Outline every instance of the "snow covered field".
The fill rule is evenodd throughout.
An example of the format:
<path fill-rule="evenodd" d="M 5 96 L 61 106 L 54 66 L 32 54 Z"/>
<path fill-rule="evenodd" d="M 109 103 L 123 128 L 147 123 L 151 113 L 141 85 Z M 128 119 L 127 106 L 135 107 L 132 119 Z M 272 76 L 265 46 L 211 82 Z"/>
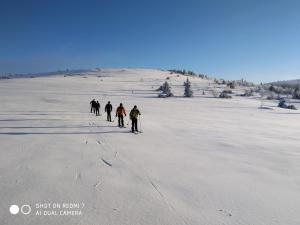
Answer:
<path fill-rule="evenodd" d="M 260 99 L 233 96 L 233 100 L 212 98 L 209 93 L 213 81 L 190 78 L 195 94 L 195 98 L 183 98 L 183 83 L 187 77 L 156 70 L 128 69 L 106 69 L 75 76 L 56 76 L 16 79 L 0 80 L 0 225 L 7 225 L 188 225 L 300 225 L 300 112 L 276 108 L 276 102 L 267 102 L 271 109 L 259 109 Z M 136 135 L 129 133 L 129 127 L 120 130 L 115 123 L 106 122 L 103 107 L 109 99 L 115 108 L 122 101 L 128 112 L 136 103 L 142 114 L 141 127 L 144 133 Z M 83 215 L 36 215 L 38 203 L 78 203 Z M 176 97 L 163 99 L 157 97 L 157 89 L 167 78 L 171 77 L 169 81 Z M 11 215 L 8 208 L 13 204 L 20 205 L 29 204 L 33 211 L 28 215 Z M 93 97 L 101 103 L 102 116 L 96 117 L 89 112 L 89 103 Z M 202 96 L 203 90 L 208 94 Z M 127 125 L 128 115 L 124 121 Z"/>

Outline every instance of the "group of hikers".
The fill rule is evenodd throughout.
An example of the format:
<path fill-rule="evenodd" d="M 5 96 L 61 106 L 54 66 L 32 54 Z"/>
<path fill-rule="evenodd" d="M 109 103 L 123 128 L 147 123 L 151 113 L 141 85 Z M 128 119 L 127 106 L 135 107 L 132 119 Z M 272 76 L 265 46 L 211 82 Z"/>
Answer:
<path fill-rule="evenodd" d="M 97 115 L 95 116 L 100 116 L 100 104 L 97 100 L 96 102 L 94 98 L 90 103 L 91 107 L 91 113 L 95 113 Z"/>
<path fill-rule="evenodd" d="M 132 110 L 131 110 L 129 115 L 132 122 L 132 126 L 131 129 L 132 133 L 139 132 L 138 127 L 138 119 L 141 114 L 139 110 L 136 105 L 135 105 Z M 122 103 L 119 103 L 121 104 L 117 107 L 116 112 L 115 118 L 118 117 L 118 125 L 120 128 L 124 128 L 124 117 L 126 117 L 127 116 L 126 111 Z M 100 103 L 94 99 L 90 102 L 91 109 L 91 113 L 95 113 L 97 117 L 98 116 L 100 115 Z M 105 107 L 105 111 L 107 114 L 107 121 L 111 122 L 114 122 L 114 120 L 112 121 L 111 114 L 113 110 L 113 107 L 109 100 Z"/>

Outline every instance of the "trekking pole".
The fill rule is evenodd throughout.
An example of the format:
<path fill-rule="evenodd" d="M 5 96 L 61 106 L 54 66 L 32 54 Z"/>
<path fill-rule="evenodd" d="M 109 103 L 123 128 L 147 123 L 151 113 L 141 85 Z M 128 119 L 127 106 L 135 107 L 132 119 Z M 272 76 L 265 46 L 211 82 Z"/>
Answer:
<path fill-rule="evenodd" d="M 117 116 L 116 115 L 112 122 L 114 122 Z"/>
<path fill-rule="evenodd" d="M 141 118 L 139 114 L 139 121 L 140 128 L 139 129 L 141 133 L 142 131 L 142 126 L 141 119 L 140 118 Z"/>

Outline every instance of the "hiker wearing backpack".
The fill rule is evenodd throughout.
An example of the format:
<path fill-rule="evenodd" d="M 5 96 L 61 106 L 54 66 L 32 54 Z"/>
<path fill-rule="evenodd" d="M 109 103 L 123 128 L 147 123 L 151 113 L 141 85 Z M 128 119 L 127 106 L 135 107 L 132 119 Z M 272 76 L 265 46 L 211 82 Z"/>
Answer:
<path fill-rule="evenodd" d="M 141 116 L 141 114 L 136 105 L 135 105 L 133 109 L 131 110 L 130 114 L 130 118 L 132 122 L 132 129 L 131 127 L 132 133 L 137 132 L 138 132 L 138 118 L 140 114 Z"/>
<path fill-rule="evenodd" d="M 113 109 L 112 105 L 111 104 L 109 100 L 105 107 L 105 111 L 107 114 L 107 121 L 112 122 L 111 117 L 111 113 Z"/>
<path fill-rule="evenodd" d="M 121 127 L 119 128 L 124 127 L 124 114 L 126 117 L 126 112 L 125 108 L 124 108 L 122 103 L 120 103 L 120 104 L 116 111 L 116 117 L 118 117 L 118 126 Z"/>

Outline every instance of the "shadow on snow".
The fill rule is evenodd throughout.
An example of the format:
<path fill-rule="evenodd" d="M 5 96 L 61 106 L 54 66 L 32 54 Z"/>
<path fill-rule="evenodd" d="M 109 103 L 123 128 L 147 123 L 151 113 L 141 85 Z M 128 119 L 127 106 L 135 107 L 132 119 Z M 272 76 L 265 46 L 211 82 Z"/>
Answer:
<path fill-rule="evenodd" d="M 128 131 L 100 131 L 98 132 L 0 132 L 0 135 L 80 135 L 85 134 L 83 135 L 96 134 L 101 134 L 118 133 L 131 133 Z"/>

